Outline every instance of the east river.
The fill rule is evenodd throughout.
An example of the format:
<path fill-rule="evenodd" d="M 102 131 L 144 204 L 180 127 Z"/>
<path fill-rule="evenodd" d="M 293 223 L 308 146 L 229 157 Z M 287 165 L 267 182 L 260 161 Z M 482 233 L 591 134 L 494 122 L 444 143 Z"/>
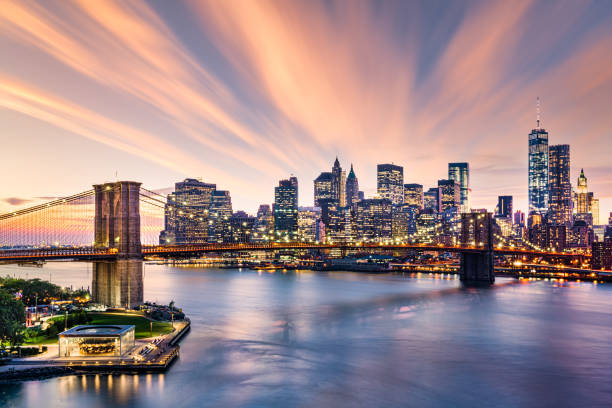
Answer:
<path fill-rule="evenodd" d="M 612 285 L 574 282 L 563 283 L 542 281 L 523 283 L 500 278 L 493 288 L 463 288 L 454 276 L 441 277 L 333 272 L 261 272 L 249 270 L 188 268 L 145 264 L 143 286 L 144 299 L 164 303 L 174 300 L 192 320 L 192 330 L 181 343 L 180 358 L 166 374 L 71 376 L 0 386 L 0 406 L 5 407 L 198 407 L 578 407 L 612 406 Z M 0 265 L 0 276 L 41 277 L 63 286 L 86 287 L 92 286 L 92 266 L 84 263 L 48 263 L 42 268 Z"/>

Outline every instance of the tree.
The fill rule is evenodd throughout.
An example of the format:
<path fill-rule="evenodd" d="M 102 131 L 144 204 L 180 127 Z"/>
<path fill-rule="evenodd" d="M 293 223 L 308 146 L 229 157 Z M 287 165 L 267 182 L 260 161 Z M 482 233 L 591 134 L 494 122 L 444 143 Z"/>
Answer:
<path fill-rule="evenodd" d="M 19 346 L 23 341 L 23 336 L 25 317 L 25 305 L 19 300 L 15 299 L 12 295 L 5 291 L 0 289 L 0 342 L 3 344 L 7 342 L 12 346 Z"/>

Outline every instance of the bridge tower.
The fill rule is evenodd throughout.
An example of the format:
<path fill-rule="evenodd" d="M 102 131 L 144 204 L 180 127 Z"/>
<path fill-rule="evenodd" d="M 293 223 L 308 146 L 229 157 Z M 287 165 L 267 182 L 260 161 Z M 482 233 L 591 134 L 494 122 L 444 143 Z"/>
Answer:
<path fill-rule="evenodd" d="M 461 220 L 461 244 L 465 246 L 474 246 L 479 250 L 475 252 L 461 252 L 461 259 L 460 280 L 467 283 L 485 283 L 492 284 L 495 279 L 494 271 L 493 242 L 493 222 L 491 213 L 463 213 Z"/>
<path fill-rule="evenodd" d="M 142 251 L 140 233 L 140 215 L 139 208 L 141 183 L 129 181 L 120 181 L 94 185 L 95 199 L 95 231 L 94 246 L 98 248 L 116 248 L 118 258 L 129 259 L 142 258 Z"/>

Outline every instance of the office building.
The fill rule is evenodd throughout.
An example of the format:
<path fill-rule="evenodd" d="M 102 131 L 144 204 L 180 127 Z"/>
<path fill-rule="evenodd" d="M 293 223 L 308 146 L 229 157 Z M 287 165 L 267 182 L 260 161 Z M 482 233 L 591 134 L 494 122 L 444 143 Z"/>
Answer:
<path fill-rule="evenodd" d="M 212 191 L 210 207 L 208 213 L 209 217 L 208 222 L 208 243 L 225 243 L 232 242 L 230 223 L 229 219 L 233 215 L 231 198 L 229 191 L 219 190 Z"/>
<path fill-rule="evenodd" d="M 440 203 L 440 197 L 441 193 L 439 187 L 433 187 L 424 193 L 424 209 L 433 211 L 435 213 L 441 212 Z"/>
<path fill-rule="evenodd" d="M 463 162 L 459 163 L 448 163 L 448 176 L 449 180 L 453 180 L 459 186 L 460 192 L 460 196 L 459 209 L 461 213 L 465 213 L 470 212 L 471 205 L 470 200 L 471 191 L 469 181 L 469 163 Z"/>
<path fill-rule="evenodd" d="M 357 203 L 355 227 L 358 239 L 368 241 L 386 241 L 392 239 L 392 204 L 390 200 L 377 198 L 378 199 L 366 199 Z"/>
<path fill-rule="evenodd" d="M 549 202 L 548 219 L 549 223 L 556 225 L 562 225 L 571 226 L 573 219 L 573 206 L 572 189 L 570 177 L 570 146 L 566 144 L 564 145 L 554 145 L 549 147 Z"/>
<path fill-rule="evenodd" d="M 321 221 L 321 209 L 318 207 L 299 207 L 298 212 L 298 240 L 302 242 L 314 242 L 319 241 L 321 234 L 321 229 L 324 229 L 324 225 Z"/>
<path fill-rule="evenodd" d="M 273 240 L 274 232 L 274 219 L 272 211 L 270 205 L 264 204 L 259 206 L 255 221 L 252 242 L 267 242 Z"/>
<path fill-rule="evenodd" d="M 403 187 L 403 168 L 404 167 L 392 164 L 379 164 L 377 167 L 377 192 L 380 198 L 389 200 L 394 205 L 398 205 L 403 203 L 404 196 Z"/>
<path fill-rule="evenodd" d="M 420 210 L 424 208 L 424 195 L 423 186 L 419 184 L 404 184 L 404 204 L 410 205 L 415 207 Z"/>
<path fill-rule="evenodd" d="M 352 206 L 359 201 L 359 184 L 353 168 L 352 163 L 350 170 L 346 180 L 346 206 Z"/>
<path fill-rule="evenodd" d="M 513 209 L 513 196 L 498 196 L 498 204 L 497 204 L 495 216 L 498 217 L 508 218 L 512 219 Z"/>
<path fill-rule="evenodd" d="M 333 176 L 331 172 L 322 172 L 314 181 L 314 206 L 321 207 L 322 200 L 333 200 L 332 184 Z"/>
<path fill-rule="evenodd" d="M 332 199 L 341 207 L 346 206 L 346 176 L 340 165 L 338 158 L 336 157 L 334 164 L 332 168 L 332 184 L 331 182 Z"/>
<path fill-rule="evenodd" d="M 207 243 L 207 230 L 208 212 L 211 200 L 212 193 L 216 188 L 216 184 L 208 184 L 196 179 L 187 178 L 184 181 L 175 183 L 175 191 L 167 196 L 167 202 L 164 209 L 164 214 L 165 228 L 160 234 L 160 244 L 165 245 Z"/>
<path fill-rule="evenodd" d="M 591 265 L 592 269 L 599 270 L 608 270 L 612 269 L 612 241 L 607 241 L 603 242 L 592 242 L 592 254 Z"/>
<path fill-rule="evenodd" d="M 231 236 L 232 237 L 231 241 L 235 243 L 243 243 L 252 242 L 254 237 L 255 227 L 256 218 L 249 215 L 243 211 L 237 211 L 230 217 L 229 221 L 229 225 Z"/>
<path fill-rule="evenodd" d="M 548 180 L 549 174 L 549 163 L 548 134 L 545 129 L 541 128 L 539 118 L 536 129 L 533 129 L 529 135 L 528 172 L 528 191 L 529 213 L 537 213 L 544 216 L 548 209 L 549 194 L 548 190 L 549 184 Z"/>
<path fill-rule="evenodd" d="M 581 169 L 581 173 L 578 179 L 577 186 L 577 190 L 575 194 L 576 212 L 575 219 L 584 220 L 589 226 L 599 225 L 599 200 L 595 198 L 593 193 L 588 191 L 588 182 L 583 169 Z"/>
<path fill-rule="evenodd" d="M 453 207 L 460 208 L 461 197 L 460 194 L 460 186 L 453 180 L 438 180 L 438 186 L 440 194 L 439 196 L 440 208 L 441 211 L 444 211 L 449 208 Z"/>
<path fill-rule="evenodd" d="M 286 180 L 281 180 L 275 190 L 275 197 L 273 210 L 274 218 L 274 226 L 275 240 L 294 241 L 298 240 L 298 192 L 297 179 L 293 178 Z"/>

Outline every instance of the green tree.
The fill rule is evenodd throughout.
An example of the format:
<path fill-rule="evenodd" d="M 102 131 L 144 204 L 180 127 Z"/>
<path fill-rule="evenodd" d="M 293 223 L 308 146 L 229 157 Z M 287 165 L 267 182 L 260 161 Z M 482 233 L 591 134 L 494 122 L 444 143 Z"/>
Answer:
<path fill-rule="evenodd" d="M 12 346 L 19 346 L 23 341 L 23 336 L 25 317 L 25 308 L 22 302 L 14 298 L 14 296 L 4 290 L 0 290 L 0 341 L 2 344 L 7 343 Z"/>

